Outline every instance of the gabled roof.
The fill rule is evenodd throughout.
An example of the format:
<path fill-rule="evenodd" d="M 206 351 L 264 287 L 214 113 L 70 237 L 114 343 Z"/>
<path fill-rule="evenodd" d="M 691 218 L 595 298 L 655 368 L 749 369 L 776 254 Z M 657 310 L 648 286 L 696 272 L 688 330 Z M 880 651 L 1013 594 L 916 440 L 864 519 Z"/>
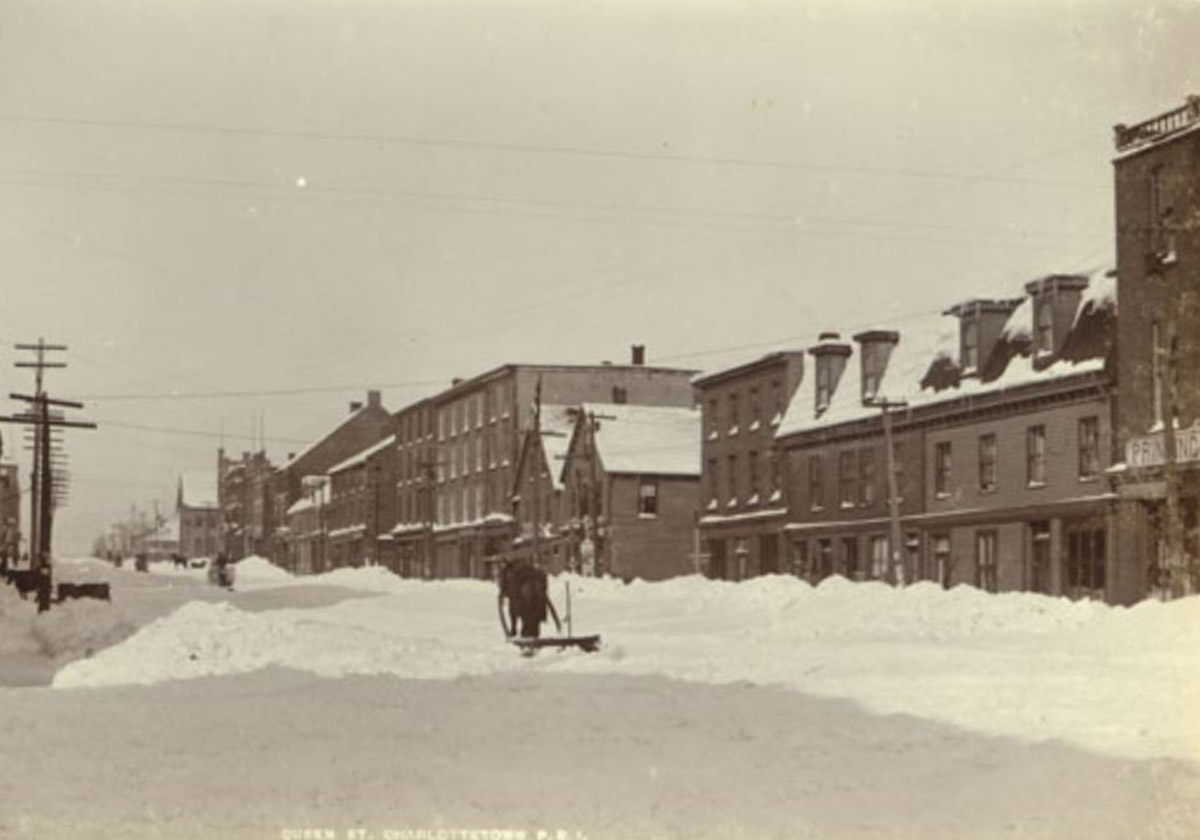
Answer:
<path fill-rule="evenodd" d="M 330 468 L 327 473 L 331 475 L 363 464 L 374 454 L 395 444 L 397 437 L 393 434 L 362 450 Z"/>
<path fill-rule="evenodd" d="M 596 416 L 595 443 L 600 460 L 608 473 L 699 477 L 701 465 L 701 412 L 694 408 L 646 406 L 625 404 L 585 403 L 581 407 L 585 414 Z"/>
<path fill-rule="evenodd" d="M 892 353 L 877 392 L 879 397 L 892 401 L 904 401 L 911 408 L 1089 373 L 1102 372 L 1111 345 L 1116 308 L 1115 282 L 1109 272 L 1098 271 L 1091 274 L 1076 311 L 1073 325 L 1053 363 L 1045 367 L 1035 366 L 1032 351 L 1032 304 L 1025 298 L 1010 315 L 993 350 L 984 361 L 978 377 L 962 377 L 958 363 L 959 319 L 951 314 L 933 314 L 900 332 L 900 339 Z M 826 412 L 815 414 L 814 376 L 806 376 L 793 396 L 782 422 L 776 432 L 777 438 L 879 416 L 879 408 L 862 405 L 861 365 L 855 346 Z"/>
<path fill-rule="evenodd" d="M 180 486 L 180 501 L 183 506 L 194 509 L 210 508 L 214 509 L 218 507 L 218 493 L 217 476 L 215 472 L 203 471 L 182 473 L 179 478 Z"/>
<path fill-rule="evenodd" d="M 552 484 L 555 490 L 563 489 L 562 478 L 566 457 L 579 409 L 573 406 L 557 405 L 542 405 L 540 418 L 541 428 L 541 443 Z M 533 429 L 528 429 L 522 446 L 514 479 L 519 481 L 525 460 L 533 454 L 530 450 L 533 445 Z"/>

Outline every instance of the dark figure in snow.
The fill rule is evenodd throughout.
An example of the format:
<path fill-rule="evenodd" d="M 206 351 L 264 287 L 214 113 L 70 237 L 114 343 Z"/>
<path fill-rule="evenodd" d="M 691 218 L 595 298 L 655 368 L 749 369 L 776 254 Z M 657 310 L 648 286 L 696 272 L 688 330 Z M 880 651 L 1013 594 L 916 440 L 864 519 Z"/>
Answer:
<path fill-rule="evenodd" d="M 500 568 L 498 606 L 506 634 L 510 638 L 516 635 L 522 638 L 539 638 L 541 625 L 546 619 L 548 613 L 553 618 L 557 630 L 561 633 L 561 624 L 553 604 L 548 597 L 548 585 L 546 572 L 524 560 L 518 560 L 513 562 L 507 562 Z M 509 620 L 505 624 L 504 611 L 506 599 Z"/>

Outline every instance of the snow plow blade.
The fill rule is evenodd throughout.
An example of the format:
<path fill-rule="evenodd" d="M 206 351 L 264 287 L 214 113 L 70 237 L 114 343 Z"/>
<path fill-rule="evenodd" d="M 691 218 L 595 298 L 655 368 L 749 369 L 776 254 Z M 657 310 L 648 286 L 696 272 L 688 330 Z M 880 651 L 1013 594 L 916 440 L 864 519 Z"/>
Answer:
<path fill-rule="evenodd" d="M 600 636 L 598 635 L 536 638 L 523 638 L 519 637 L 511 639 L 512 643 L 522 650 L 523 654 L 530 655 L 539 649 L 551 647 L 556 648 L 577 647 L 586 652 L 594 652 L 599 649 L 600 641 Z"/>

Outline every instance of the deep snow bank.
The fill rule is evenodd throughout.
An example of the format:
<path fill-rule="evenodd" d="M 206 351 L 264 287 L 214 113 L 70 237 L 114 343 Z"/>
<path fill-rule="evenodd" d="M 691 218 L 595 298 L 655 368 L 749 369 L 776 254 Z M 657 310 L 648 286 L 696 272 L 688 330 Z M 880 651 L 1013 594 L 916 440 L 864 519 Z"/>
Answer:
<path fill-rule="evenodd" d="M 947 591 L 925 583 L 900 589 L 833 578 L 816 587 L 787 576 L 764 577 L 738 584 L 689 577 L 656 584 L 558 577 L 549 590 L 566 622 L 565 586 L 571 585 L 574 633 L 602 632 L 605 646 L 598 655 L 550 651 L 532 660 L 521 659 L 503 640 L 497 615 L 495 584 L 468 580 L 429 582 L 402 580 L 378 568 L 346 570 L 300 580 L 366 589 L 384 594 L 318 608 L 286 608 L 251 614 L 224 603 L 194 602 L 149 625 L 119 645 L 59 670 L 54 679 L 56 688 L 142 683 L 252 671 L 271 665 L 302 669 L 328 677 L 383 673 L 416 678 L 443 678 L 503 671 L 547 669 L 581 673 L 653 674 L 706 683 L 754 682 L 781 685 L 811 693 L 857 699 L 875 712 L 915 714 L 985 732 L 1031 738 L 1059 737 L 1120 754 L 1181 756 L 1200 760 L 1200 665 L 1200 598 L 1122 608 L 1029 594 L 988 595 L 966 586 Z"/>

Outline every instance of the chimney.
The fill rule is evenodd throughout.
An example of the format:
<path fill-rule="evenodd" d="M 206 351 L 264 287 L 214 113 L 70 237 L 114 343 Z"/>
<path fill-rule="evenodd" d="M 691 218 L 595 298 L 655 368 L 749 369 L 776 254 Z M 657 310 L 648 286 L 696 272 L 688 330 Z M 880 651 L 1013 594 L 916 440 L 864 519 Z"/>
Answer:
<path fill-rule="evenodd" d="M 351 401 L 349 404 L 349 412 L 352 414 L 358 411 L 363 407 L 363 403 L 360 401 Z"/>
<path fill-rule="evenodd" d="M 807 350 L 815 358 L 815 380 L 814 389 L 816 414 L 820 416 L 827 409 L 844 371 L 847 360 L 852 351 L 850 345 L 841 342 L 838 332 L 827 331 L 819 334 L 818 343 Z"/>
<path fill-rule="evenodd" d="M 288 452 L 287 455 L 287 460 L 290 461 L 294 460 L 295 456 L 295 452 Z"/>
<path fill-rule="evenodd" d="M 1042 369 L 1053 362 L 1062 348 L 1067 335 L 1072 328 L 1083 290 L 1088 286 L 1088 277 L 1084 275 L 1050 275 L 1026 284 L 1026 290 L 1030 297 L 1032 306 L 1032 332 L 1035 369 Z"/>
<path fill-rule="evenodd" d="M 378 390 L 368 390 L 367 395 L 367 405 L 376 408 L 381 407 L 381 392 Z"/>
<path fill-rule="evenodd" d="M 960 339 L 958 363 L 961 378 L 978 377 L 986 365 L 1009 318 L 1022 301 L 1022 298 L 1002 299 L 991 299 L 975 298 L 956 305 L 947 310 L 942 314 L 956 316 L 960 323 Z"/>
<path fill-rule="evenodd" d="M 645 362 L 645 345 L 636 344 L 631 347 L 632 365 L 637 366 L 643 366 Z"/>
<path fill-rule="evenodd" d="M 890 356 L 900 337 L 898 332 L 887 330 L 868 330 L 853 336 L 854 340 L 860 344 L 860 368 L 861 398 L 865 403 L 877 397 L 878 388 L 886 371 Z"/>
<path fill-rule="evenodd" d="M 460 385 L 464 382 L 464 379 L 460 377 L 454 377 L 451 381 L 451 387 L 456 387 Z"/>

